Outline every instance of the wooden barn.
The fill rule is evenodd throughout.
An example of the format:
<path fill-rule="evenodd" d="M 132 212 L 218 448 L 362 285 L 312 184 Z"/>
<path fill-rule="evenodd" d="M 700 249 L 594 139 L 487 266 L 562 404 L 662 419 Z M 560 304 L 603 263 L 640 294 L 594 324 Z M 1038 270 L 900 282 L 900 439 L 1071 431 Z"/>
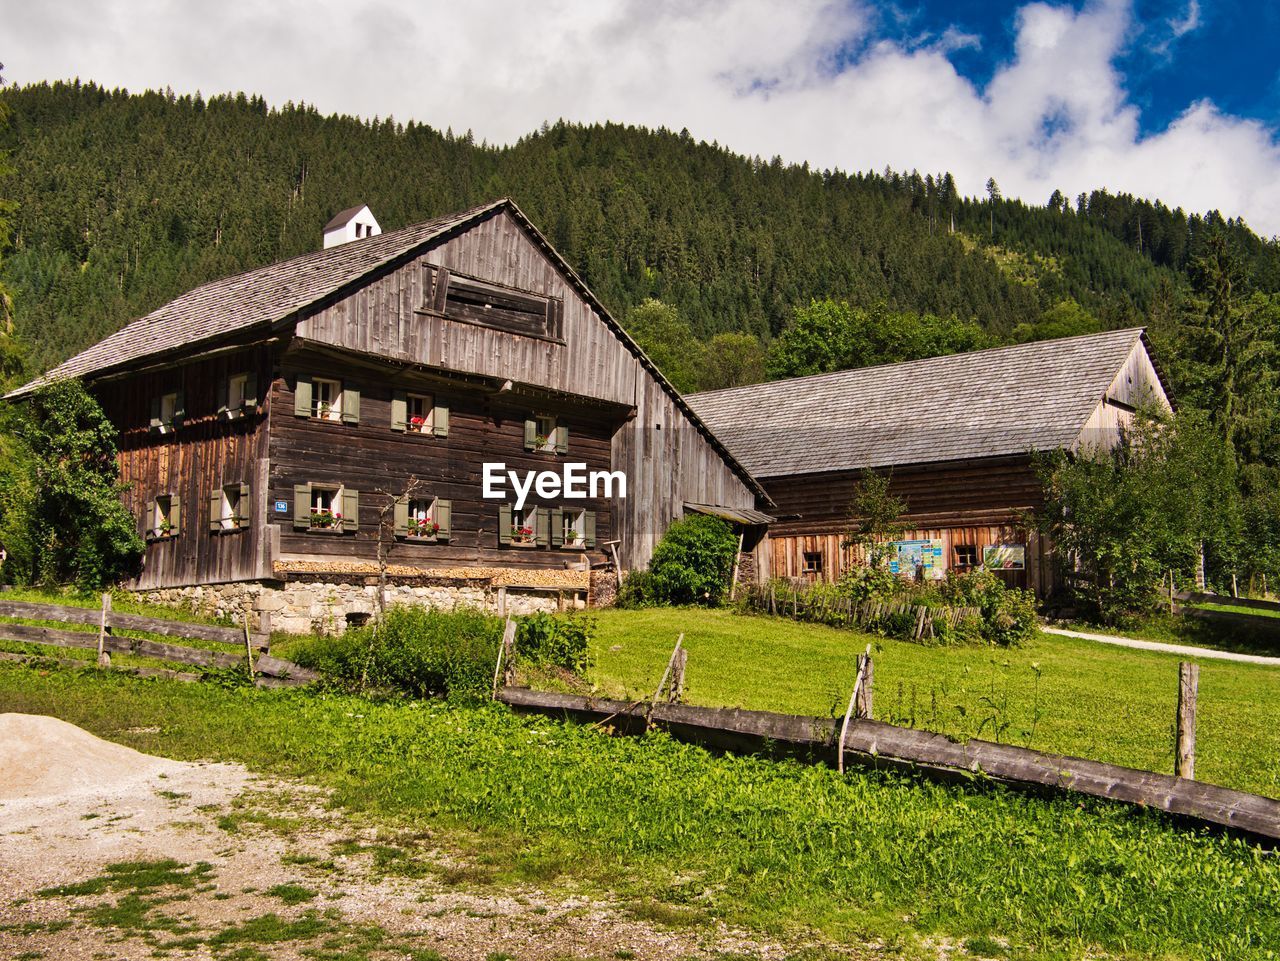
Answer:
<path fill-rule="evenodd" d="M 490 585 L 501 570 L 507 583 L 586 585 L 587 578 L 539 578 L 534 572 L 642 567 L 667 526 L 689 509 L 728 512 L 758 526 L 769 499 L 513 202 L 503 200 L 391 233 L 364 228 L 357 239 L 199 287 L 120 330 L 16 393 L 56 378 L 84 377 L 119 430 L 125 497 L 147 541 L 144 568 L 133 587 L 143 589 L 307 580 L 364 585 L 381 550 L 402 580 L 420 584 L 434 573 L 451 582 Z M 504 500 L 483 497 L 485 463 L 502 463 L 510 471 L 597 473 L 584 499 L 538 488 L 519 506 L 509 483 Z"/>
<path fill-rule="evenodd" d="M 930 578 L 987 565 L 1013 584 L 1048 594 L 1053 579 L 1048 547 L 1022 520 L 1043 501 L 1032 452 L 1115 444 L 1141 404 L 1171 404 L 1142 329 L 1129 329 L 787 380 L 688 396 L 690 405 L 769 492 L 778 518 L 758 553 L 760 570 L 775 577 L 833 581 L 857 558 L 845 542 L 855 485 L 867 470 L 889 475 L 891 493 L 907 502 L 907 530 L 889 557 L 899 574 Z"/>

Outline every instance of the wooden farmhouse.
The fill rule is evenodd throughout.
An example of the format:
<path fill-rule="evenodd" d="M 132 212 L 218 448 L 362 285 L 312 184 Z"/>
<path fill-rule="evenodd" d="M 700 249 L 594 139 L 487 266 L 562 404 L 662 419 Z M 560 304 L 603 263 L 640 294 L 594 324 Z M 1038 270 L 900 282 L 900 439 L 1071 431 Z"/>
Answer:
<path fill-rule="evenodd" d="M 774 577 L 832 581 L 858 559 L 845 543 L 855 486 L 868 470 L 890 475 L 890 492 L 907 503 L 906 532 L 890 554 L 891 564 L 903 575 L 940 579 L 948 570 L 967 571 L 985 564 L 1013 584 L 1047 594 L 1053 585 L 1049 548 L 1023 520 L 1043 502 L 1032 453 L 1115 444 L 1140 405 L 1171 405 L 1142 329 L 1130 329 L 814 376 L 691 395 L 688 403 L 771 495 L 777 517 L 759 554 L 763 568 Z"/>
<path fill-rule="evenodd" d="M 494 603 L 497 594 L 581 603 L 594 584 L 590 570 L 642 568 L 666 527 L 690 509 L 722 514 L 753 530 L 769 520 L 767 496 L 513 202 L 505 200 L 384 234 L 363 206 L 342 212 L 327 228 L 348 242 L 198 287 L 132 323 L 16 393 L 57 378 L 83 377 L 118 427 L 126 501 L 147 541 L 144 565 L 132 588 L 232 608 L 250 598 L 300 631 L 317 618 L 357 621 L 369 613 L 382 551 L 400 598 L 430 603 Z M 519 505 L 511 484 L 484 498 L 485 463 L 511 471 L 596 474 L 583 499 L 538 487 Z"/>

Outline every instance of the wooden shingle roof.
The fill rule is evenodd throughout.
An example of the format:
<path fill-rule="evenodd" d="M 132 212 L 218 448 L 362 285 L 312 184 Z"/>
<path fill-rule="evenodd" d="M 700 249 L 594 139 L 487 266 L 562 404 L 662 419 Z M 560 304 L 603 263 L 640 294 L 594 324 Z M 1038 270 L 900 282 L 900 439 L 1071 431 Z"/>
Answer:
<path fill-rule="evenodd" d="M 1143 330 L 1135 328 L 792 379 L 690 395 L 686 401 L 752 475 L 763 478 L 812 473 L 963 460 L 1072 447 L 1139 341 L 1146 342 Z"/>
<path fill-rule="evenodd" d="M 510 202 L 502 200 L 399 230 L 313 252 L 201 285 L 142 317 L 9 395 L 16 398 L 52 380 L 98 375 L 159 355 L 189 352 L 192 347 L 222 341 L 253 328 L 269 328 L 296 315 L 312 305 L 453 230 L 462 228 Z"/>

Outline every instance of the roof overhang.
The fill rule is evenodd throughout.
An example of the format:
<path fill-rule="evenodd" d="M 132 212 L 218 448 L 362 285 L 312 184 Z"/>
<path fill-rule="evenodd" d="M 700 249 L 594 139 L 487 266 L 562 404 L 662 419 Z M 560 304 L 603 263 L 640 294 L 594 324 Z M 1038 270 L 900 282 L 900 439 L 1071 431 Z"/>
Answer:
<path fill-rule="evenodd" d="M 745 508 L 737 508 L 688 502 L 684 502 L 684 508 L 686 512 L 693 512 L 721 518 L 730 522 L 747 526 L 766 526 L 775 522 L 775 518 L 762 512 Z"/>

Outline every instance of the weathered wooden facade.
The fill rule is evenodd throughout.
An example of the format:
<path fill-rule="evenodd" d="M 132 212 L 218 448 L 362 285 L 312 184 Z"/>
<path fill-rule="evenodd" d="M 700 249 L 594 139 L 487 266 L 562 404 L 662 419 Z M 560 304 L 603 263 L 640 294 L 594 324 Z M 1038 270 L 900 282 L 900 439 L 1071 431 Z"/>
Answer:
<path fill-rule="evenodd" d="M 1142 330 L 1132 329 L 796 379 L 690 396 L 689 402 L 769 491 L 777 518 L 757 554 L 762 575 L 832 582 L 860 559 L 846 542 L 855 487 L 868 471 L 889 475 L 890 493 L 906 502 L 899 569 L 904 576 L 941 577 L 947 571 L 991 567 L 1012 584 L 1049 594 L 1054 582 L 1050 548 L 1026 521 L 1042 503 L 1043 493 L 1034 463 L 1034 453 L 1115 444 L 1142 404 L 1170 407 L 1168 396 Z"/>
<path fill-rule="evenodd" d="M 644 566 L 659 536 L 691 503 L 750 513 L 768 504 L 767 495 L 711 432 L 515 205 L 505 200 L 421 225 L 365 238 L 197 288 L 73 358 L 41 379 L 83 376 L 120 429 L 125 497 L 149 543 L 137 589 L 273 579 L 292 563 L 341 572 L 377 558 L 381 542 L 392 563 L 426 571 L 465 568 L 586 568 L 612 558 L 611 541 L 623 569 Z M 535 489 L 521 511 L 507 498 L 483 497 L 485 463 L 503 463 L 507 471 L 596 472 L 601 476 L 584 500 Z"/>

